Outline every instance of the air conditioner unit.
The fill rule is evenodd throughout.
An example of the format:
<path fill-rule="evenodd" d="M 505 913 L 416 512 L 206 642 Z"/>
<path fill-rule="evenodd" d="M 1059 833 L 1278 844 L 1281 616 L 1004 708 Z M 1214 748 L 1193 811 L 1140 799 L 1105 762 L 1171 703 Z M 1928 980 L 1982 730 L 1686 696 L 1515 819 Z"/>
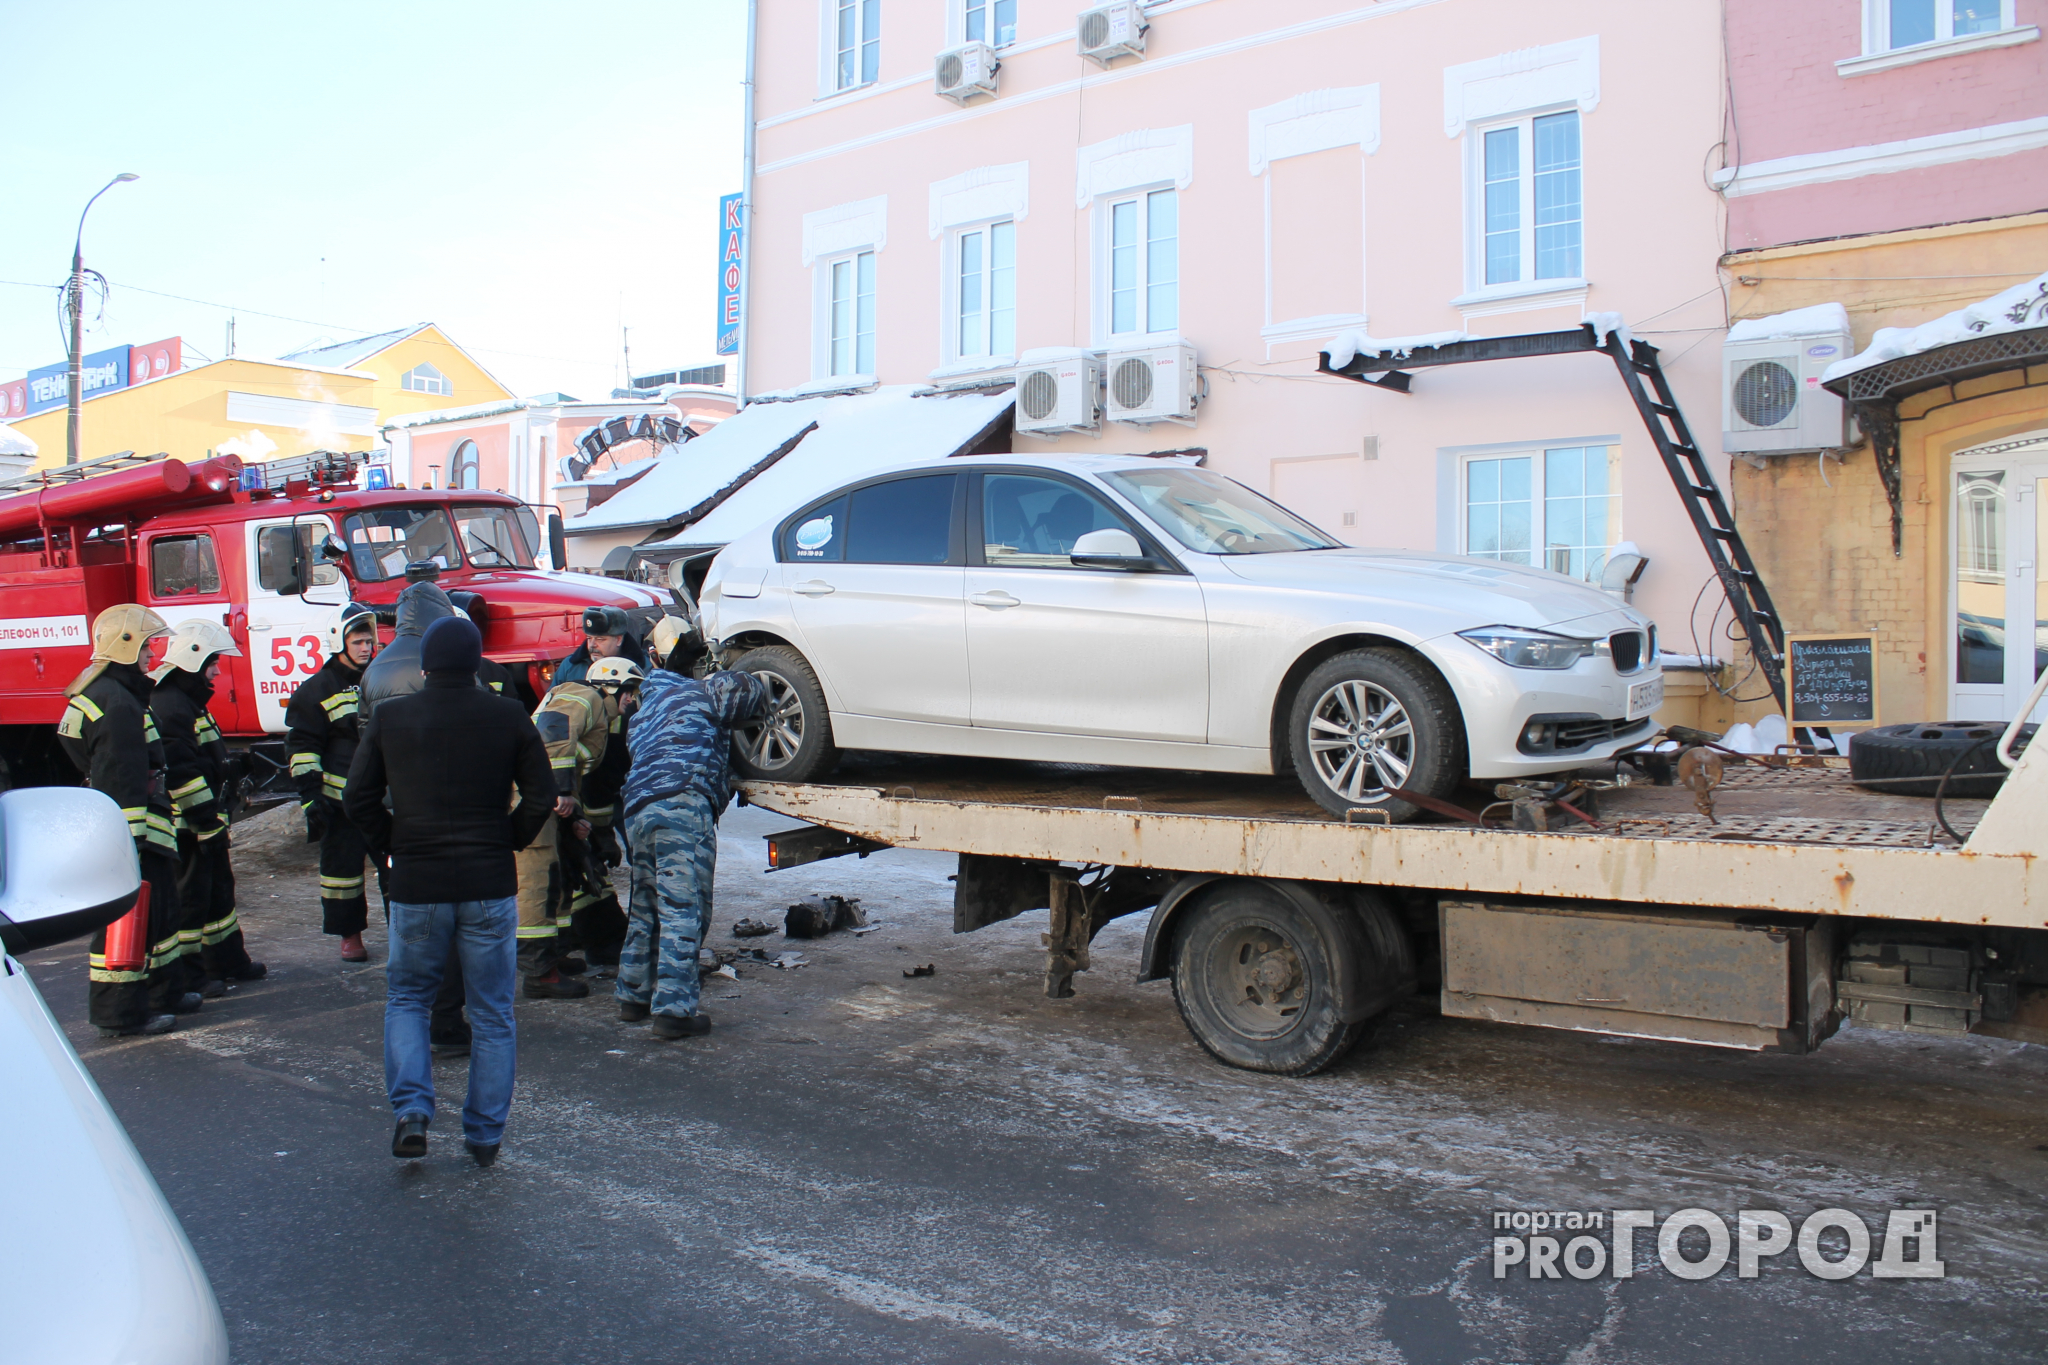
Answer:
<path fill-rule="evenodd" d="M 1072 431 L 1096 431 L 1100 418 L 1101 366 L 1097 358 L 1090 352 L 1075 350 L 1028 361 L 1016 371 L 1014 424 L 1016 432 L 1046 436 Z"/>
<path fill-rule="evenodd" d="M 1741 320 L 1732 327 L 1723 348 L 1723 450 L 1729 453 L 1783 453 L 1842 448 L 1850 443 L 1845 402 L 1820 386 L 1823 371 L 1852 352 L 1846 314 L 1840 305 L 1823 305 L 1767 318 Z"/>
<path fill-rule="evenodd" d="M 995 95 L 997 89 L 997 75 L 1000 65 L 991 46 L 984 42 L 971 42 L 938 54 L 935 60 L 935 92 L 962 105 L 979 94 Z"/>
<path fill-rule="evenodd" d="M 1111 420 L 1143 424 L 1164 421 L 1192 422 L 1198 401 L 1198 372 L 1194 348 L 1184 343 L 1142 349 L 1109 352 L 1104 361 L 1105 413 Z"/>
<path fill-rule="evenodd" d="M 1080 55 L 1107 68 L 1115 58 L 1126 56 L 1142 57 L 1145 49 L 1145 34 L 1148 28 L 1140 0 L 1120 0 L 1116 3 L 1097 6 L 1080 12 L 1077 19 L 1077 46 Z"/>

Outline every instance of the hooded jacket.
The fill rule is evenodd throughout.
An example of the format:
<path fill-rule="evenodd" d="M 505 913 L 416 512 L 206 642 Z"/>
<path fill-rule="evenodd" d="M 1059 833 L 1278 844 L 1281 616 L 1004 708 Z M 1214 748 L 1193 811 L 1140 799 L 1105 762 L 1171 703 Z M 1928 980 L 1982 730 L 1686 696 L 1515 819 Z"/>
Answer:
<path fill-rule="evenodd" d="M 395 638 L 370 661 L 363 673 L 360 687 L 363 713 L 373 713 L 377 705 L 393 697 L 417 693 L 424 686 L 424 675 L 420 665 L 421 641 L 426 629 L 435 621 L 456 615 L 457 609 L 444 591 L 432 582 L 415 582 L 403 590 L 396 601 Z"/>

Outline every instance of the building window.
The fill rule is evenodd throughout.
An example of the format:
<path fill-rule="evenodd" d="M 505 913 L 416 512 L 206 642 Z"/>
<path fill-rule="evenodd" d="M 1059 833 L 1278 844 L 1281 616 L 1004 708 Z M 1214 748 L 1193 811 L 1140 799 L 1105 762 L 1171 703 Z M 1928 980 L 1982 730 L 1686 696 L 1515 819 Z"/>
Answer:
<path fill-rule="evenodd" d="M 827 312 L 827 372 L 831 377 L 875 374 L 874 327 L 875 254 L 870 251 L 832 261 L 827 266 L 829 285 Z"/>
<path fill-rule="evenodd" d="M 966 42 L 981 41 L 1000 49 L 1016 41 L 1016 0 L 963 0 L 963 34 Z"/>
<path fill-rule="evenodd" d="M 1597 581 L 1612 546 L 1620 540 L 1618 447 L 1602 446 L 1552 448 L 1535 453 L 1469 458 L 1463 471 L 1465 554 L 1546 569 L 1585 581 Z"/>
<path fill-rule="evenodd" d="M 1995 32 L 2014 27 L 2013 0 L 1868 0 L 1867 23 L 1872 51 L 1885 51 Z"/>
<path fill-rule="evenodd" d="M 1015 355 L 1015 223 L 1001 222 L 961 231 L 956 237 L 955 316 L 953 331 L 955 358 L 1004 357 Z"/>
<path fill-rule="evenodd" d="M 448 483 L 449 488 L 480 488 L 480 453 L 474 440 L 464 440 L 455 449 L 451 465 L 451 473 Z"/>
<path fill-rule="evenodd" d="M 833 0 L 833 89 L 843 91 L 874 82 L 877 78 L 879 57 L 879 0 Z"/>
<path fill-rule="evenodd" d="M 1480 276 L 1486 287 L 1554 279 L 1575 279 L 1583 276 L 1581 155 L 1579 114 L 1574 111 L 1535 117 L 1483 130 L 1480 138 Z"/>
<path fill-rule="evenodd" d="M 431 365 L 424 363 L 408 371 L 401 378 L 401 386 L 404 390 L 437 395 L 446 395 L 452 392 L 452 388 L 445 376 Z"/>
<path fill-rule="evenodd" d="M 1171 332 L 1177 330 L 1178 233 L 1177 190 L 1165 189 L 1111 202 L 1108 207 L 1108 332 L 1113 335 Z"/>

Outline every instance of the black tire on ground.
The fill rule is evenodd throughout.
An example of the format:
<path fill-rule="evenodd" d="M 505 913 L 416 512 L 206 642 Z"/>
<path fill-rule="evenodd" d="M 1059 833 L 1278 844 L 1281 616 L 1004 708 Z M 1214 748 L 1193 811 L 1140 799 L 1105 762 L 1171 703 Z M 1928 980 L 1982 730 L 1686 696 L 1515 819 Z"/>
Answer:
<path fill-rule="evenodd" d="M 1236 1067 L 1291 1076 L 1312 1075 L 1339 1060 L 1370 1027 L 1370 1020 L 1347 1022 L 1339 1017 L 1338 983 L 1351 978 L 1357 958 L 1372 951 L 1354 915 L 1341 911 L 1318 917 L 1284 895 L 1253 883 L 1229 882 L 1221 884 L 1185 912 L 1176 936 L 1173 963 L 1173 992 L 1184 1023 L 1200 1045 L 1220 1061 Z"/>
<path fill-rule="evenodd" d="M 829 772 L 838 760 L 826 700 L 816 674 L 800 653 L 786 646 L 764 646 L 744 654 L 732 668 L 759 675 L 770 689 L 770 715 L 764 723 L 734 732 L 733 764 L 745 778 L 797 783 L 813 780 Z"/>
<path fill-rule="evenodd" d="M 1988 798 L 1997 794 L 2007 771 L 1992 752 L 2005 724 L 1996 722 L 1942 721 L 1882 726 L 1856 734 L 1849 746 L 1852 780 L 1880 793 L 1934 797 L 1945 772 L 1967 753 L 1947 783 L 1946 797 Z M 2022 751 L 2037 726 L 2023 725 L 2014 749 Z"/>
<path fill-rule="evenodd" d="M 1414 818 L 1421 808 L 1389 793 L 1392 785 L 1445 800 L 1464 778 L 1467 764 L 1464 729 L 1457 703 L 1447 684 L 1425 660 L 1405 649 L 1377 646 L 1336 655 L 1314 669 L 1300 687 L 1291 706 L 1288 731 L 1294 771 L 1309 796 L 1338 816 L 1354 808 L 1383 809 L 1396 823 Z"/>

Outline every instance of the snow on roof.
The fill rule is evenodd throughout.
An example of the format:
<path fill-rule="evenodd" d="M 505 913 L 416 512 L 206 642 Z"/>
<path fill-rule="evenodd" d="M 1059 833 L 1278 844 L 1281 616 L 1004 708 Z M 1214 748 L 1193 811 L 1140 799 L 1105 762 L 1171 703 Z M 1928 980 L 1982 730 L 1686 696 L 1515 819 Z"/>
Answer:
<path fill-rule="evenodd" d="M 35 442 L 6 423 L 0 423 L 0 456 L 36 456 L 39 448 Z"/>
<path fill-rule="evenodd" d="M 1913 328 L 1879 328 L 1864 351 L 1837 362 L 1822 373 L 1824 384 L 1874 366 L 1941 347 L 1988 336 L 2048 326 L 2048 271 L 2031 280 Z"/>
<path fill-rule="evenodd" d="M 596 508 L 568 520 L 565 528 L 571 533 L 669 524 L 719 491 L 745 479 L 755 467 L 793 439 L 816 419 L 816 411 L 826 400 L 806 402 L 751 405 L 698 439 L 687 442 L 674 456 L 656 461 L 647 475 Z"/>
<path fill-rule="evenodd" d="M 1728 342 L 1762 341 L 1842 334 L 1850 331 L 1846 309 L 1841 303 L 1824 303 L 1757 318 L 1738 320 L 1731 325 L 1726 338 Z"/>
<path fill-rule="evenodd" d="M 279 357 L 283 361 L 298 361 L 331 368 L 347 369 L 431 325 L 423 323 L 406 328 L 344 341 L 319 341 Z"/>
<path fill-rule="evenodd" d="M 1415 349 L 1448 345 L 1470 339 L 1466 332 L 1448 331 L 1391 338 L 1376 338 L 1356 330 L 1347 330 L 1337 335 L 1323 350 L 1331 369 L 1341 369 L 1357 357 L 1375 358 L 1380 356 L 1407 357 Z"/>
<path fill-rule="evenodd" d="M 818 424 L 792 451 L 735 492 L 709 514 L 664 542 L 672 546 L 719 546 L 837 486 L 892 467 L 952 456 L 971 444 L 1010 409 L 1013 393 L 918 396 L 914 386 L 888 386 L 867 394 L 775 404 L 770 410 Z M 759 409 L 751 406 L 687 447 L 692 452 L 723 438 Z M 636 493 L 657 476 L 651 476 L 606 503 L 604 510 Z"/>

